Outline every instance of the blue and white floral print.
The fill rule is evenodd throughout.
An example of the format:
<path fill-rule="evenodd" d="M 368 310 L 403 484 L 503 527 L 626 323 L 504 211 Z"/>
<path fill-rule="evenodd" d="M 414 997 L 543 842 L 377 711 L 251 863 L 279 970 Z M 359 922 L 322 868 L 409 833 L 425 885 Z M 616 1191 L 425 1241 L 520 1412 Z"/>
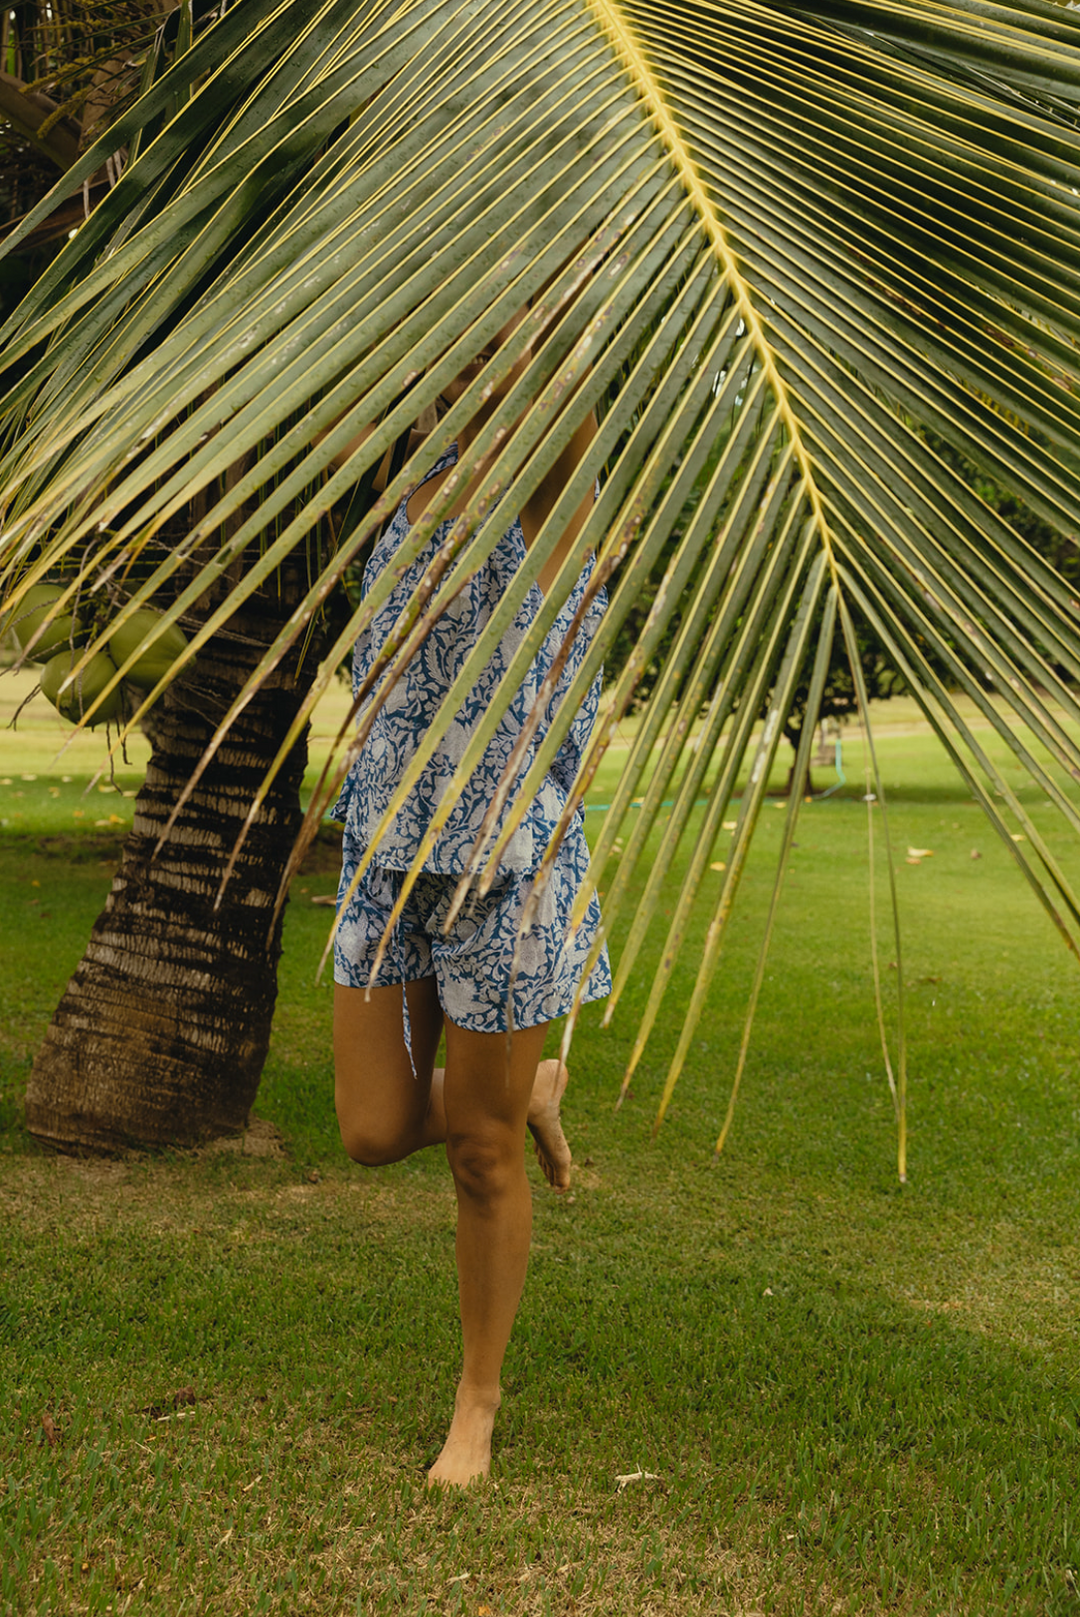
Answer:
<path fill-rule="evenodd" d="M 400 780 L 441 703 L 525 557 L 525 540 L 517 517 L 487 561 L 435 625 L 390 692 L 332 812 L 362 846 L 368 846 Z M 528 631 L 544 597 L 535 583 L 509 630 L 378 847 L 376 863 L 384 869 L 408 870 L 457 764 L 502 675 Z M 552 627 L 463 795 L 423 865 L 427 870 L 459 875 L 466 869 L 484 815 L 529 712 L 581 602 L 593 565 L 590 559 Z M 500 860 L 500 871 L 535 872 L 563 809 L 596 716 L 601 688 L 596 678 L 547 776 Z M 450 529 L 446 522 L 407 570 L 356 645 L 353 662 L 353 691 L 358 689 Z M 592 641 L 607 602 L 600 590 L 587 611 L 542 721 L 524 759 L 518 779 L 523 779 Z M 394 558 L 409 530 L 406 499 L 374 550 L 365 570 L 364 595 Z M 431 470 L 429 477 L 457 462 L 453 445 Z"/>
<path fill-rule="evenodd" d="M 453 725 L 379 844 L 374 862 L 346 901 L 358 864 L 431 720 L 525 557 L 524 533 L 517 517 L 480 570 L 432 630 L 388 697 L 331 813 L 345 824 L 334 981 L 350 987 L 384 986 L 436 975 L 443 1012 L 457 1025 L 486 1033 L 533 1026 L 568 1012 L 602 918 L 594 892 L 581 928 L 568 939 L 567 922 L 590 863 L 581 810 L 573 817 L 525 937 L 519 937 L 521 921 L 544 850 L 565 805 L 596 716 L 601 679 L 594 681 L 547 776 L 500 860 L 498 877 L 486 897 L 470 897 L 446 937 L 442 928 L 493 793 L 546 674 L 560 650 L 593 570 L 590 560 L 546 637 L 520 689 L 424 865 L 374 983 L 369 976 L 389 915 L 436 808 L 495 687 L 527 632 L 544 598 L 535 584 Z M 443 523 L 356 643 L 353 665 L 354 692 L 364 679 L 450 527 Z M 592 642 L 607 600 L 601 590 L 587 611 L 518 778 L 522 780 Z M 406 497 L 368 562 L 362 587 L 365 595 L 392 560 L 409 531 Z M 606 948 L 585 983 L 584 1002 L 604 998 L 612 989 Z M 457 462 L 455 447 L 435 464 L 429 476 Z"/>
<path fill-rule="evenodd" d="M 521 920 L 534 878 L 513 872 L 498 877 L 485 897 L 471 896 L 445 936 L 443 928 L 458 881 L 453 876 L 424 872 L 410 893 L 377 976 L 369 980 L 377 949 L 401 886 L 401 873 L 372 867 L 366 871 L 341 914 L 335 944 L 335 982 L 354 987 L 387 986 L 435 975 L 441 1008 L 453 1024 L 476 1032 L 505 1032 L 514 1029 L 529 1028 L 568 1013 L 601 919 L 595 892 L 581 928 L 572 939 L 565 938 L 569 915 L 588 868 L 588 851 L 582 836 L 564 840 L 525 938 L 518 940 Z M 606 948 L 591 972 L 582 997 L 585 1004 L 608 996 L 612 987 Z M 346 829 L 343 840 L 343 865 L 338 902 L 343 903 L 363 852 Z"/>

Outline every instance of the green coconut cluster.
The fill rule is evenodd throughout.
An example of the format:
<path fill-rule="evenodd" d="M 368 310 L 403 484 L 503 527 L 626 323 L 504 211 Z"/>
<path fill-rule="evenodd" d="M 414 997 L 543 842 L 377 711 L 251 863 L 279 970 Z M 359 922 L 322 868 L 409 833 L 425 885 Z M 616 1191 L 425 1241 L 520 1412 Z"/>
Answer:
<path fill-rule="evenodd" d="M 21 651 L 43 664 L 40 690 L 61 714 L 72 722 L 81 721 L 130 658 L 134 659 L 124 671 L 124 680 L 141 689 L 152 689 L 166 675 L 187 644 L 186 635 L 175 625 L 161 629 L 162 614 L 150 608 L 139 609 L 107 638 L 107 649 L 96 653 L 65 687 L 82 654 L 80 647 L 90 638 L 88 628 L 75 613 L 63 609 L 53 616 L 64 591 L 61 585 L 41 584 L 28 590 L 4 627 L 10 629 Z M 125 701 L 119 679 L 88 720 L 91 726 L 121 717 Z"/>

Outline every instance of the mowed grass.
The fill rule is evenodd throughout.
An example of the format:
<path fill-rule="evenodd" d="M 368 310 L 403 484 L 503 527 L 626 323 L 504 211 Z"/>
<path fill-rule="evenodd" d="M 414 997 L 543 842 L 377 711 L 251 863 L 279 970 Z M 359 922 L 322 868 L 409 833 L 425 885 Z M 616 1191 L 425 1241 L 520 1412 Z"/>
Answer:
<path fill-rule="evenodd" d="M 660 1137 L 649 1132 L 704 934 L 702 918 L 625 1106 L 612 1110 L 649 976 L 634 979 L 608 1031 L 590 1007 L 576 1039 L 567 1120 L 578 1164 L 572 1197 L 552 1197 L 533 1168 L 535 1227 L 529 1282 L 508 1359 L 493 1484 L 467 1497 L 429 1497 L 422 1481 L 445 1431 L 458 1365 L 451 1182 L 439 1151 L 375 1173 L 343 1160 L 333 1117 L 329 985 L 314 982 L 335 883 L 331 849 L 297 880 L 288 913 L 275 1041 L 256 1110 L 263 1124 L 231 1149 L 79 1162 L 47 1156 L 24 1133 L 20 1104 L 33 1051 L 106 893 L 138 772 L 85 799 L 90 754 L 68 769 L 6 737 L 0 755 L 0 1125 L 0 1612 L 7 1614 L 462 1614 L 1067 1613 L 1078 1611 L 1080 1176 L 1076 966 L 933 742 L 893 703 L 882 747 L 898 863 L 911 1046 L 909 1185 L 896 1184 L 894 1123 L 878 1040 L 869 965 L 864 788 L 856 741 L 845 744 L 848 789 L 804 808 L 733 1135 L 713 1165 L 784 816 L 768 805 L 720 976 Z M 1077 861 L 1049 808 L 1030 810 L 1075 875 Z M 884 977 L 896 983 L 889 923 L 879 917 Z M 611 773 L 597 781 L 593 825 L 610 793 Z M 909 866 L 907 846 L 934 850 Z"/>

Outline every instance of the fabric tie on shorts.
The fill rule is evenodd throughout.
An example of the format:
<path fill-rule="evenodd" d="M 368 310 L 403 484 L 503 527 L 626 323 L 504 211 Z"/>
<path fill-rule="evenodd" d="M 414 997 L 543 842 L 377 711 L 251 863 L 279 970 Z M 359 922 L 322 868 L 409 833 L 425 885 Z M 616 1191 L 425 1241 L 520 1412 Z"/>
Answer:
<path fill-rule="evenodd" d="M 404 959 L 401 938 L 402 915 L 399 914 L 395 922 L 390 946 L 396 968 L 401 977 L 403 1025 L 403 1033 L 404 1041 L 414 1079 L 418 1079 L 411 1039 L 411 1022 L 408 1004 L 406 979 L 407 969 Z M 388 871 L 383 873 L 389 883 L 392 893 L 392 905 L 397 905 L 405 872 Z"/>

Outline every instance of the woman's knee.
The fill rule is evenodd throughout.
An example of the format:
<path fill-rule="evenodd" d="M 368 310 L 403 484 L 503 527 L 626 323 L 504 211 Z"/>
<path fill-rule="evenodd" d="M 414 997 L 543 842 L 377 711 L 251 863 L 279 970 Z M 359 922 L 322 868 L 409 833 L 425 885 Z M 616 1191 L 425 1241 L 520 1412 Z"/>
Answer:
<path fill-rule="evenodd" d="M 360 1165 L 368 1167 L 384 1166 L 397 1159 L 386 1140 L 382 1139 L 352 1122 L 339 1116 L 339 1130 L 344 1149 L 350 1159 Z"/>
<path fill-rule="evenodd" d="M 405 1121 L 383 1115 L 377 1115 L 358 1106 L 352 1098 L 337 1096 L 336 1108 L 341 1140 L 347 1155 L 358 1164 L 369 1167 L 383 1166 L 399 1160 L 415 1148 L 413 1137 L 415 1130 Z"/>
<path fill-rule="evenodd" d="M 523 1141 L 505 1129 L 449 1131 L 447 1142 L 447 1154 L 458 1192 L 478 1203 L 496 1201 L 524 1175 Z"/>

